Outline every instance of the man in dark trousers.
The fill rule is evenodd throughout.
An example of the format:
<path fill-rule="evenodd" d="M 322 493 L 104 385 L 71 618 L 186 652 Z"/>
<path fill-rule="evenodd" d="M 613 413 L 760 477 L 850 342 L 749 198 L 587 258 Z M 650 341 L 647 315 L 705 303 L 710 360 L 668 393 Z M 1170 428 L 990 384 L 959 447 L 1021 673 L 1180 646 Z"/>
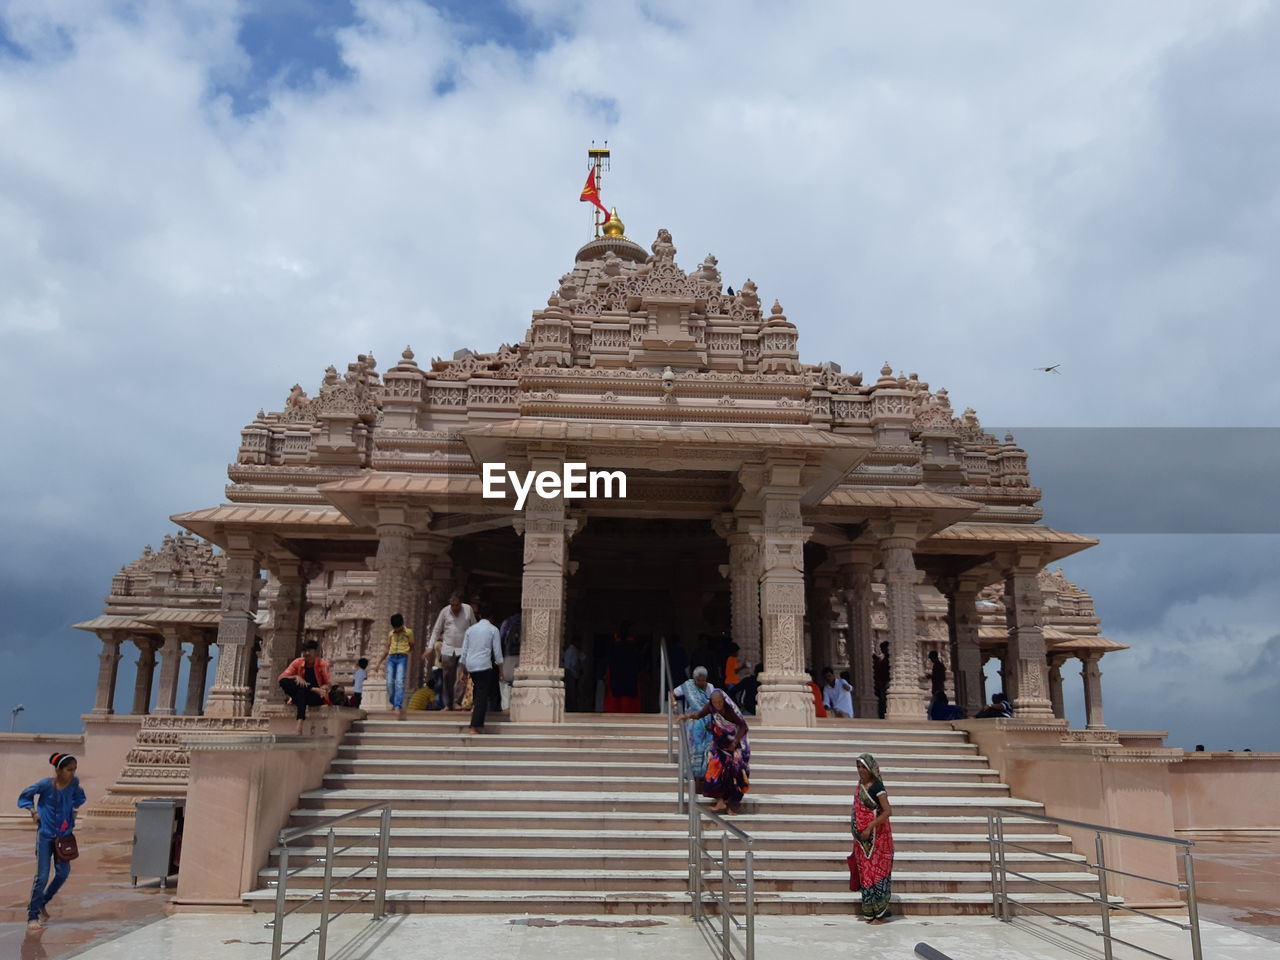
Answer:
<path fill-rule="evenodd" d="M 873 660 L 873 678 L 874 690 L 877 700 L 878 714 L 880 718 L 885 718 L 887 703 L 887 693 L 890 677 L 889 643 L 885 641 L 880 644 L 881 654 Z"/>
<path fill-rule="evenodd" d="M 492 689 L 497 679 L 497 667 L 503 663 L 499 629 L 482 613 L 478 621 L 465 631 L 459 661 L 473 681 L 473 707 L 470 724 L 470 732 L 476 734 L 482 733 Z"/>
<path fill-rule="evenodd" d="M 946 669 L 935 650 L 929 650 L 928 657 L 930 664 L 931 696 L 935 699 L 939 693 L 945 694 Z"/>

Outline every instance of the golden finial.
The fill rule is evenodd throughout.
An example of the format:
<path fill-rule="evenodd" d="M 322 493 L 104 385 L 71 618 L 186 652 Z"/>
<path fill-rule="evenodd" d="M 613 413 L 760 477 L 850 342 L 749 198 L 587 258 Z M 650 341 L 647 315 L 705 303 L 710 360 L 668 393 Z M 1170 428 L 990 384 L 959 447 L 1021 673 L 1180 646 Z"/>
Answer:
<path fill-rule="evenodd" d="M 605 236 L 614 237 L 625 237 L 625 226 L 618 216 L 616 207 L 611 208 L 610 217 L 605 222 L 602 227 L 602 231 Z"/>

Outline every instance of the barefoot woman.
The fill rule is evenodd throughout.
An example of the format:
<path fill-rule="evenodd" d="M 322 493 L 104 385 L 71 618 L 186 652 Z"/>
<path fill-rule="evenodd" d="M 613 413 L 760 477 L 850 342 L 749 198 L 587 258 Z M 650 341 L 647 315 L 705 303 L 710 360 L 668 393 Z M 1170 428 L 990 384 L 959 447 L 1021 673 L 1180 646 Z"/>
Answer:
<path fill-rule="evenodd" d="M 892 811 L 876 760 L 867 752 L 857 758 L 859 782 L 853 806 L 851 827 L 854 835 L 853 851 L 848 860 L 851 876 L 849 889 L 861 891 L 863 919 L 871 923 L 879 923 L 890 916 L 891 882 L 894 848 L 889 821 Z"/>
<path fill-rule="evenodd" d="M 735 812 L 749 788 L 750 746 L 746 739 L 748 726 L 740 711 L 730 698 L 721 690 L 713 689 L 705 706 L 698 713 L 682 715 L 681 719 L 697 721 L 710 716 L 712 725 L 712 741 L 708 756 L 704 793 L 716 801 L 710 809 L 714 812 Z"/>

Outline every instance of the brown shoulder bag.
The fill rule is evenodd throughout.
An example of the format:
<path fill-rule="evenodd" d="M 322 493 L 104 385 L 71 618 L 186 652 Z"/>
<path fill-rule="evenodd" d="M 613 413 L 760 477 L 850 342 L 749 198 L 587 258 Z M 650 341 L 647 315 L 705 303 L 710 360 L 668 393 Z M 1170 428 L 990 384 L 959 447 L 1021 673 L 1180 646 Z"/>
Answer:
<path fill-rule="evenodd" d="M 68 862 L 78 858 L 78 845 L 74 834 L 68 834 L 54 839 L 54 851 L 55 859 L 62 862 Z"/>

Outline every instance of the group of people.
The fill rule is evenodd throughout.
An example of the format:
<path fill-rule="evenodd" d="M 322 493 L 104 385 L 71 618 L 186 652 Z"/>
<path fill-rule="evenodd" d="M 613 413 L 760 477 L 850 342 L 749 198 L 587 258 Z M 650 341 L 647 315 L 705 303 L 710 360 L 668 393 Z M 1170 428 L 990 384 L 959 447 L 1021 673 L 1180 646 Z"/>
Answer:
<path fill-rule="evenodd" d="M 437 616 L 422 656 L 429 694 L 426 709 L 471 710 L 470 733 L 481 733 L 489 709 L 502 709 L 519 654 L 520 614 L 508 617 L 499 629 L 480 609 L 478 597 L 466 604 L 456 592 Z M 295 708 L 299 736 L 303 732 L 307 708 L 321 705 L 360 706 L 369 666 L 368 658 L 359 659 L 350 696 L 332 680 L 329 665 L 320 655 L 317 642 L 304 642 L 300 656 L 294 659 L 279 676 L 278 683 Z M 388 703 L 404 720 L 409 660 L 415 653 L 415 636 L 399 612 L 390 617 L 386 647 L 376 666 L 385 670 Z"/>

